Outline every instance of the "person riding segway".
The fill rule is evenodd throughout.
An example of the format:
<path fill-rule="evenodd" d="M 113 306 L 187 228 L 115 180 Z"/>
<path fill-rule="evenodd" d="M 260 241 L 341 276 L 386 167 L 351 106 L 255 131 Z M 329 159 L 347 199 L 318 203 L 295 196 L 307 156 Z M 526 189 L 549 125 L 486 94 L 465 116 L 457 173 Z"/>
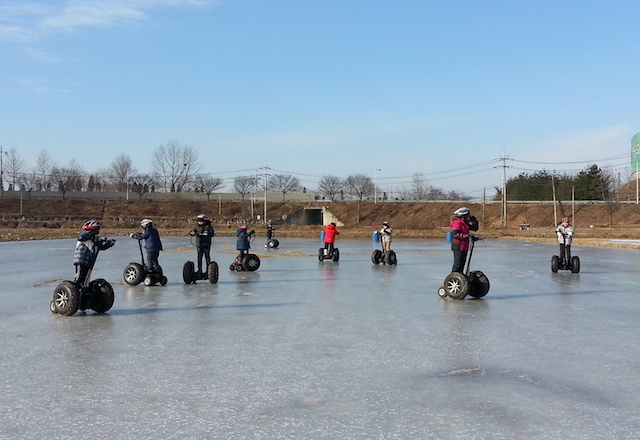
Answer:
<path fill-rule="evenodd" d="M 215 234 L 213 227 L 211 225 L 211 220 L 206 214 L 199 214 L 196 219 L 196 225 L 189 233 L 191 242 L 197 249 L 197 271 L 194 270 L 196 265 L 191 261 L 187 261 L 183 268 L 183 279 L 186 284 L 195 284 L 197 280 L 202 280 L 207 279 L 213 284 L 217 283 L 219 274 L 218 265 L 215 261 L 211 261 L 210 254 L 210 250 L 213 238 Z M 206 271 L 202 271 L 202 264 L 203 256 L 206 264 Z"/>

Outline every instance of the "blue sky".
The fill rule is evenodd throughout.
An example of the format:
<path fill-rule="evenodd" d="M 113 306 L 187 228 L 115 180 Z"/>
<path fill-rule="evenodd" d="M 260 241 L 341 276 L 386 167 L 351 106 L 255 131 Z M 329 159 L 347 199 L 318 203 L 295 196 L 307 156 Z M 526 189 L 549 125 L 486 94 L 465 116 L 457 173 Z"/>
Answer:
<path fill-rule="evenodd" d="M 202 171 L 228 178 L 250 173 L 266 164 L 275 171 L 294 174 L 311 190 L 322 175 L 368 174 L 387 192 L 409 187 L 413 173 L 422 172 L 433 186 L 478 197 L 502 184 L 501 155 L 509 156 L 507 177 L 540 169 L 573 172 L 595 163 L 625 178 L 630 175 L 631 136 L 640 129 L 640 41 L 637 23 L 640 7 L 638 0 L 591 1 L 441 0 L 101 0 L 0 0 L 0 146 L 16 149 L 29 168 L 34 166 L 39 151 L 46 150 L 61 167 L 76 159 L 88 172 L 106 168 L 121 152 L 130 155 L 139 171 L 150 171 L 153 150 L 173 139 L 195 148 L 200 154 Z"/>

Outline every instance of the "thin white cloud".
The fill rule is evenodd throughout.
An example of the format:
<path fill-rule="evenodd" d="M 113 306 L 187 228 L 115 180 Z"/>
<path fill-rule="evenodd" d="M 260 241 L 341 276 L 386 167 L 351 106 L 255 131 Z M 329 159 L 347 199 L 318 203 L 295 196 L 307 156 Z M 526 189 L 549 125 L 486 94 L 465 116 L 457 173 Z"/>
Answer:
<path fill-rule="evenodd" d="M 0 41 L 19 43 L 28 43 L 33 42 L 52 32 L 68 32 L 81 27 L 105 27 L 142 22 L 149 19 L 149 15 L 152 11 L 164 8 L 189 8 L 215 6 L 219 3 L 214 0 L 70 0 L 62 2 L 29 2 L 25 3 L 19 0 L 14 0 L 0 5 Z"/>

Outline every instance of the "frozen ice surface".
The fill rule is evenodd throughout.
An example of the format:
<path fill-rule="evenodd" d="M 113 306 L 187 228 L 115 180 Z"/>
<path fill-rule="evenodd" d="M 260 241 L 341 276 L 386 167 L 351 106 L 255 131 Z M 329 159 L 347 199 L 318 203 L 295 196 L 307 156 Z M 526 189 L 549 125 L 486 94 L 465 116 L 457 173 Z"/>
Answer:
<path fill-rule="evenodd" d="M 637 439 L 640 432 L 640 255 L 637 250 L 573 246 L 573 253 L 582 259 L 581 273 L 550 273 L 550 261 L 557 245 L 510 241 L 478 242 L 471 266 L 484 272 L 492 283 L 490 293 L 482 300 L 439 299 L 437 291 L 451 267 L 452 257 L 446 241 L 394 240 L 399 263 L 396 267 L 373 266 L 369 255 L 379 244 L 366 240 L 339 240 L 340 262 L 317 261 L 318 240 L 279 237 L 280 248 L 266 250 L 258 238 L 253 247 L 263 258 L 258 272 L 229 272 L 235 254 L 232 238 L 217 238 L 211 253 L 220 266 L 220 283 L 183 284 L 182 264 L 196 257 L 186 238 L 163 238 L 166 250 L 159 259 L 170 281 L 166 287 L 126 286 L 121 275 L 126 264 L 141 259 L 135 240 L 119 237 L 115 247 L 101 253 L 92 278 L 107 278 L 115 288 L 115 306 L 105 315 L 89 312 L 68 317 L 50 314 L 49 303 L 56 283 L 72 277 L 73 240 L 0 243 L 1 311 L 0 439 L 529 439 Z"/>

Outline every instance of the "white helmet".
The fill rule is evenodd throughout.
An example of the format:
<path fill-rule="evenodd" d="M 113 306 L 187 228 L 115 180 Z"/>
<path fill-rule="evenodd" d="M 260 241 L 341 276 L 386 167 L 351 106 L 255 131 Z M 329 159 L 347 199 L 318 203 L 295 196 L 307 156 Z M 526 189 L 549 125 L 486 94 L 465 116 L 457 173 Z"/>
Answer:
<path fill-rule="evenodd" d="M 466 215 L 470 214 L 470 212 L 469 208 L 465 207 L 460 207 L 462 208 L 458 208 L 455 212 L 454 210 L 454 215 L 456 215 L 458 217 L 462 217 Z"/>
<path fill-rule="evenodd" d="M 141 225 L 144 229 L 145 228 L 148 226 L 152 225 L 153 221 L 150 219 L 144 219 L 141 221 Z"/>

